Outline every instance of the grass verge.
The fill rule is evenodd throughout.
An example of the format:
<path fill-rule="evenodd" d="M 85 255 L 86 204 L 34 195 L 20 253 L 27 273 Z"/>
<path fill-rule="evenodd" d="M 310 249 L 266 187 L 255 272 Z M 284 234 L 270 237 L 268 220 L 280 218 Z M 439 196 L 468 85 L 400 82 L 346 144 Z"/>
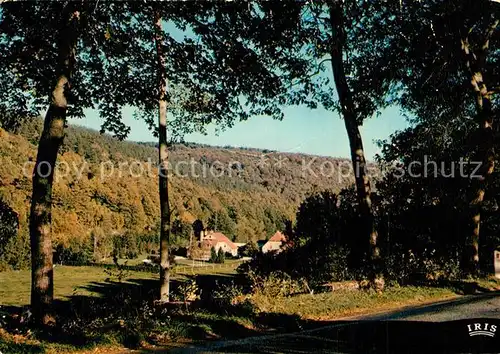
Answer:
<path fill-rule="evenodd" d="M 365 314 L 394 309 L 404 306 L 413 305 L 417 305 L 428 302 L 449 299 L 453 298 L 458 296 L 454 290 L 450 288 L 420 287 L 414 286 L 407 286 L 405 287 L 395 287 L 387 288 L 384 292 L 380 294 L 373 291 L 340 291 L 316 294 L 303 294 L 291 297 L 277 298 L 272 298 L 257 295 L 253 297 L 252 301 L 260 312 L 267 312 L 282 313 L 292 315 L 299 315 L 302 319 L 319 320 L 330 320 L 342 317 Z"/>

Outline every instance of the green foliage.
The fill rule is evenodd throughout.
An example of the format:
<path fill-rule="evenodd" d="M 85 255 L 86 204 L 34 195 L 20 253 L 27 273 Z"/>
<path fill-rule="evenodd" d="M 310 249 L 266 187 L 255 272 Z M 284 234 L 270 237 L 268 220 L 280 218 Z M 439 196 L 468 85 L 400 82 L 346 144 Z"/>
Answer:
<path fill-rule="evenodd" d="M 214 246 L 212 246 L 210 252 L 210 257 L 209 262 L 212 263 L 218 263 L 218 258 L 217 260 L 218 255 L 216 251 Z"/>
<path fill-rule="evenodd" d="M 113 253 L 119 256 L 119 258 L 136 259 L 140 252 L 137 245 L 138 237 L 129 232 L 122 235 L 116 235 L 113 239 L 114 246 Z"/>
<path fill-rule="evenodd" d="M 191 278 L 186 281 L 182 282 L 177 289 L 177 290 L 173 295 L 173 299 L 176 300 L 181 301 L 185 303 L 195 301 L 200 299 L 200 294 L 201 290 L 197 284 L 195 278 Z"/>
<path fill-rule="evenodd" d="M 0 255 L 0 270 L 15 269 L 15 270 L 24 269 L 28 268 L 31 264 L 30 243 L 28 231 L 25 228 L 18 233 L 16 237 L 10 238 L 3 251 Z"/>
<path fill-rule="evenodd" d="M 0 254 L 3 254 L 6 246 L 9 241 L 17 235 L 19 224 L 18 216 L 4 201 L 0 200 Z"/>
<path fill-rule="evenodd" d="M 238 252 L 239 256 L 244 257 L 254 257 L 259 251 L 258 247 L 256 243 L 251 241 L 245 244 L 245 245 L 238 248 Z"/>
<path fill-rule="evenodd" d="M 7 268 L 12 262 L 12 260 L 6 258 L 12 256 L 14 252 L 12 252 L 15 247 L 14 244 L 18 235 L 19 223 L 18 215 L 2 200 L 0 200 L 0 270 Z"/>
<path fill-rule="evenodd" d="M 222 313 L 227 315 L 236 314 L 240 316 L 245 315 L 243 316 L 254 317 L 254 308 L 249 298 L 245 296 L 243 287 L 232 281 L 225 283 L 221 283 L 216 280 L 215 288 L 211 293 L 209 304 L 209 308 L 217 313 Z"/>
<path fill-rule="evenodd" d="M 171 233 L 172 237 L 174 240 L 173 244 L 188 244 L 188 243 L 193 232 L 193 228 L 191 224 L 179 219 L 175 219 L 172 223 L 171 228 Z"/>
<path fill-rule="evenodd" d="M 116 253 L 114 253 L 113 256 L 113 263 L 116 267 L 117 268 L 113 268 L 105 269 L 104 271 L 108 276 L 107 281 L 116 279 L 119 283 L 120 283 L 125 279 L 129 277 L 131 273 L 130 272 L 127 268 L 127 261 L 126 261 L 122 264 L 119 263 L 118 258 Z"/>
<path fill-rule="evenodd" d="M 225 253 L 221 247 L 218 251 L 216 256 L 216 260 L 215 264 L 216 263 L 222 264 L 225 263 Z"/>
<path fill-rule="evenodd" d="M 226 235 L 230 239 L 234 239 L 236 235 L 237 230 L 236 229 L 236 224 L 233 219 L 229 217 L 225 210 L 217 210 L 212 214 L 208 220 L 207 225 L 208 229 L 215 230 L 221 232 Z"/>
<path fill-rule="evenodd" d="M 83 241 L 79 241 L 71 238 L 68 245 L 59 244 L 55 247 L 54 262 L 63 265 L 69 265 L 80 266 L 85 265 L 93 261 L 93 253 L 92 246 L 89 242 Z"/>
<path fill-rule="evenodd" d="M 302 280 L 293 279 L 290 275 L 281 271 L 273 271 L 265 276 L 259 275 L 252 271 L 247 274 L 249 280 L 252 293 L 265 296 L 271 298 L 277 298 L 290 296 L 306 292 L 306 283 Z"/>

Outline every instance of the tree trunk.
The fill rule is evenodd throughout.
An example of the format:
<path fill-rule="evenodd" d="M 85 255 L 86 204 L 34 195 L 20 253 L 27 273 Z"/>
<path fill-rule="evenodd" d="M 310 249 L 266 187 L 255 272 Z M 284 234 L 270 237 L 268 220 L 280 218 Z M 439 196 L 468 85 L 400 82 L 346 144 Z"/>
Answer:
<path fill-rule="evenodd" d="M 492 92 L 488 91 L 484 76 L 484 70 L 489 43 L 489 39 L 498 25 L 499 21 L 497 19 L 490 27 L 485 36 L 485 40 L 480 49 L 477 53 L 473 53 L 471 49 L 467 38 L 462 40 L 462 49 L 465 55 L 467 68 L 469 69 L 472 88 L 476 94 L 477 118 L 479 132 L 478 137 L 478 149 L 476 157 L 473 161 L 481 162 L 481 166 L 476 176 L 471 176 L 472 183 L 471 184 L 470 219 L 471 230 L 466 244 L 464 257 L 465 259 L 464 270 L 468 275 L 477 276 L 479 273 L 479 245 L 481 210 L 489 176 L 493 173 L 495 161 L 494 140 L 493 123 L 494 113 L 492 107 Z"/>
<path fill-rule="evenodd" d="M 168 172 L 167 168 L 168 160 L 167 137 L 167 86 L 164 54 L 162 49 L 163 37 L 162 18 L 160 12 L 155 10 L 155 19 L 156 35 L 155 40 L 157 53 L 159 102 L 159 190 L 161 215 L 160 228 L 160 302 L 169 302 L 169 279 L 170 275 L 169 252 L 170 226 L 170 215 L 168 193 Z"/>
<path fill-rule="evenodd" d="M 33 185 L 30 216 L 30 230 L 32 273 L 31 296 L 31 306 L 34 318 L 37 324 L 44 326 L 52 324 L 54 320 L 51 309 L 53 300 L 53 262 L 51 226 L 51 214 L 52 190 L 54 170 L 58 152 L 63 141 L 66 118 L 68 92 L 75 63 L 76 48 L 78 36 L 78 29 L 80 14 L 77 10 L 69 11 L 70 5 L 66 5 L 59 33 L 59 41 L 58 45 L 59 55 L 58 75 L 50 99 L 50 105 L 45 117 L 44 126 L 39 142 L 36 162 L 33 173 Z"/>
<path fill-rule="evenodd" d="M 371 199 L 371 188 L 369 179 L 366 173 L 366 162 L 364 153 L 362 140 L 358 124 L 352 96 L 346 78 L 343 62 L 343 47 L 345 39 L 344 26 L 343 6 L 341 0 L 333 0 L 329 6 L 330 23 L 332 28 L 332 41 L 330 49 L 332 68 L 335 83 L 349 140 L 359 206 L 359 210 L 363 225 L 364 234 L 369 238 L 369 253 L 371 265 L 370 279 L 373 287 L 381 291 L 384 287 L 384 283 L 382 271 L 380 250 L 378 244 L 378 234 L 374 222 Z"/>

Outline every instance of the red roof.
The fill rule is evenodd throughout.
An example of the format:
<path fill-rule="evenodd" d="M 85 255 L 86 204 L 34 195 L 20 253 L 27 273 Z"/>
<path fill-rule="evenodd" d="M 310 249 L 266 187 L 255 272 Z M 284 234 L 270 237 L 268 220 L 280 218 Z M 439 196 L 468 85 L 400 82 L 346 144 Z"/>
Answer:
<path fill-rule="evenodd" d="M 210 246 L 214 246 L 219 242 L 225 243 L 232 249 L 237 249 L 237 247 L 228 237 L 223 234 L 219 232 L 214 232 L 209 234 L 203 239 L 203 243 L 205 243 L 209 245 Z"/>
<path fill-rule="evenodd" d="M 279 231 L 278 231 L 267 241 L 270 242 L 284 242 L 286 241 L 286 237 Z"/>

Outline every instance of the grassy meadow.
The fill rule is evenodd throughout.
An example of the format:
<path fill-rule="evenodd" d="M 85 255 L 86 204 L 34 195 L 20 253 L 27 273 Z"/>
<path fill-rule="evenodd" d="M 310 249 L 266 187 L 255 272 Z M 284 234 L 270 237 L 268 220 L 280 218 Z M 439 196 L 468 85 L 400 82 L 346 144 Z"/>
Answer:
<path fill-rule="evenodd" d="M 89 288 L 89 285 L 104 282 L 111 277 L 105 273 L 103 268 L 87 266 L 56 266 L 54 269 L 54 294 L 56 299 L 63 300 L 68 300 L 73 295 L 98 295 Z M 0 272 L 0 285 L 0 305 L 25 305 L 29 304 L 30 298 L 30 270 L 20 270 L 18 271 L 10 271 Z M 156 274 L 145 272 L 129 272 L 129 278 L 146 279 L 154 279 Z"/>
<path fill-rule="evenodd" d="M 55 299 L 62 300 L 69 300 L 73 295 L 90 296 L 100 296 L 99 287 L 109 281 L 117 281 L 117 270 L 111 269 L 111 274 L 101 267 L 85 266 L 64 266 L 56 265 L 54 268 L 54 293 Z M 19 306 L 28 305 L 30 300 L 30 287 L 31 275 L 30 270 L 14 270 L 8 271 L 0 272 L 0 305 L 8 305 Z M 174 278 L 182 279 L 187 276 L 200 275 L 230 275 L 235 274 L 235 270 L 239 262 L 232 262 L 227 264 L 217 265 L 207 264 L 202 267 L 198 267 L 178 266 L 173 268 Z M 122 280 L 124 284 L 131 284 L 147 280 L 154 281 L 160 277 L 156 272 L 128 271 L 124 271 L 124 279 Z"/>

